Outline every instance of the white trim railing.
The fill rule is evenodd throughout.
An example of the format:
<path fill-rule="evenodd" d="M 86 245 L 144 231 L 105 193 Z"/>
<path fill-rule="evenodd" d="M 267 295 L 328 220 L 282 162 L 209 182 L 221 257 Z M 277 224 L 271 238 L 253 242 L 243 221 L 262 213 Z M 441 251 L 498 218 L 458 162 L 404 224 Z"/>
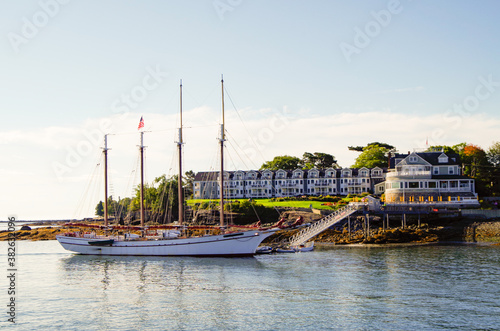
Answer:
<path fill-rule="evenodd" d="M 307 241 L 336 223 L 340 222 L 340 221 L 356 212 L 363 203 L 350 203 L 350 204 L 336 211 L 321 219 L 307 227 L 304 228 L 290 238 L 289 245 L 292 246 L 303 244 Z"/>

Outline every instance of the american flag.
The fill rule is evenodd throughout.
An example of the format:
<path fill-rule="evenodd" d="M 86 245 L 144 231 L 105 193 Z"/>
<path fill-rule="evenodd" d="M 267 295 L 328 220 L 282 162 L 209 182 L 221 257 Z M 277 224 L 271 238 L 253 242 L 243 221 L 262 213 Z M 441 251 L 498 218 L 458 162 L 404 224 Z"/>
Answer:
<path fill-rule="evenodd" d="M 139 130 L 144 127 L 144 121 L 142 115 L 138 126 L 138 130 Z"/>

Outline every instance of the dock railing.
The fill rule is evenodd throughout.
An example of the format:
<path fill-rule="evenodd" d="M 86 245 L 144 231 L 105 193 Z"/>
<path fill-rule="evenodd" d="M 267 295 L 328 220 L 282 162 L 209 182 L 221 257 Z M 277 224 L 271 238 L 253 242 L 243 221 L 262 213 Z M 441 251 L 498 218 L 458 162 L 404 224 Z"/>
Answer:
<path fill-rule="evenodd" d="M 354 213 L 365 205 L 364 203 L 350 203 L 350 204 L 336 211 L 317 221 L 309 226 L 305 227 L 297 233 L 291 237 L 289 241 L 289 245 L 292 246 L 300 245 L 317 235 L 331 226 L 341 221 Z"/>

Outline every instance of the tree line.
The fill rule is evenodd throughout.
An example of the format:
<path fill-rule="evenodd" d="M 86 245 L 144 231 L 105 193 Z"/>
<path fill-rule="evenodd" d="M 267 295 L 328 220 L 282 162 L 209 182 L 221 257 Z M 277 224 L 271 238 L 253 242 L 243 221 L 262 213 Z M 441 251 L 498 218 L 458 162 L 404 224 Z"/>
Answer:
<path fill-rule="evenodd" d="M 164 174 L 154 179 L 152 183 L 144 185 L 144 203 L 145 209 L 148 213 L 150 218 L 153 218 L 160 223 L 167 223 L 178 218 L 178 175 L 168 177 Z M 134 196 L 131 198 L 127 198 L 116 200 L 112 197 L 108 197 L 108 215 L 114 216 L 120 220 L 131 214 L 134 215 L 140 210 L 140 186 L 138 185 L 134 190 Z M 185 197 L 192 197 L 193 193 L 193 184 L 195 173 L 191 170 L 186 172 L 183 178 L 183 187 Z M 95 208 L 96 216 L 104 216 L 104 202 L 100 200 Z"/>
<path fill-rule="evenodd" d="M 423 152 L 442 151 L 447 154 L 456 154 L 459 156 L 463 175 L 476 179 L 476 191 L 482 196 L 496 196 L 500 195 L 500 142 L 495 142 L 486 150 L 474 144 L 464 142 L 451 146 L 444 145 L 430 146 Z M 301 169 L 305 170 L 313 168 L 323 169 L 332 168 L 341 168 L 336 159 L 332 154 L 315 152 L 315 153 L 305 152 L 301 158 L 287 155 L 273 157 L 273 160 L 264 162 L 259 170 L 277 170 L 281 169 L 291 171 L 297 169 Z M 394 155 L 397 151 L 395 147 L 387 143 L 373 142 L 363 146 L 349 146 L 348 149 L 360 153 L 351 168 L 362 168 L 387 167 L 390 154 Z"/>

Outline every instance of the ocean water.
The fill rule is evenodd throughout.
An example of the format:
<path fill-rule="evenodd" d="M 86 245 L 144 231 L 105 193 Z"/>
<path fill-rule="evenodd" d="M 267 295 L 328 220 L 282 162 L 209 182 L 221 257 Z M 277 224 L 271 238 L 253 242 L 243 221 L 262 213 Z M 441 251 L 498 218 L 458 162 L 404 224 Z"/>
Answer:
<path fill-rule="evenodd" d="M 438 330 L 443 329 L 480 330 L 500 330 L 500 246 L 465 245 L 443 246 L 326 248 L 307 253 L 256 256 L 252 258 L 207 258 L 101 257 L 76 255 L 66 251 L 55 241 L 31 242 L 18 240 L 16 254 L 16 330 L 305 330 Z M 0 259 L 7 275 L 7 242 L 2 242 Z M 3 308 L 8 302 L 8 279 L 4 278 L 2 288 Z M 13 328 L 5 309 L 0 324 L 0 328 Z"/>

